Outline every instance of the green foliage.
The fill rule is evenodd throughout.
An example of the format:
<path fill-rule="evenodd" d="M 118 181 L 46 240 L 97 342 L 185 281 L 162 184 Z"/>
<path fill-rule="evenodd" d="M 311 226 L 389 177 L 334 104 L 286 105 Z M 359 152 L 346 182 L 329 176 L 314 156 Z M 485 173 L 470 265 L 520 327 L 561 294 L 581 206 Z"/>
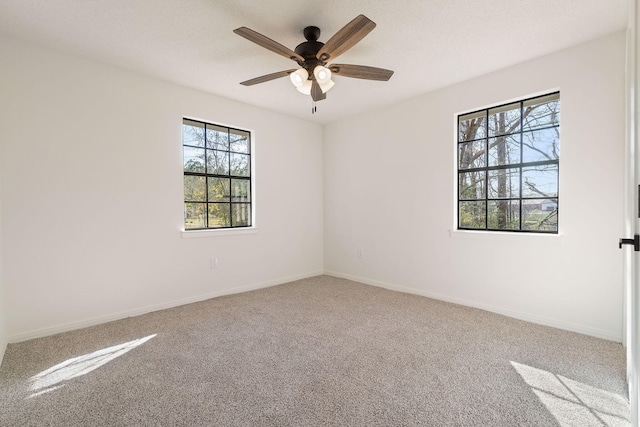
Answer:
<path fill-rule="evenodd" d="M 482 229 L 486 228 L 486 202 L 480 201 L 469 201 L 467 202 L 460 202 L 459 213 L 459 226 L 463 228 Z"/>

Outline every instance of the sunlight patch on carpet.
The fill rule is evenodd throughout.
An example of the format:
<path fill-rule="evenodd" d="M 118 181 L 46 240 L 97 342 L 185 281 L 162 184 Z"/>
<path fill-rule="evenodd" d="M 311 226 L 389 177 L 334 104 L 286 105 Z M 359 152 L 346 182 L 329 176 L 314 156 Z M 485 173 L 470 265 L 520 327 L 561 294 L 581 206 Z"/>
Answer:
<path fill-rule="evenodd" d="M 561 375 L 554 374 L 548 371 L 511 361 L 511 364 L 561 426 L 592 425 L 621 426 L 631 426 L 629 402 L 625 397 L 570 379 Z"/>
<path fill-rule="evenodd" d="M 61 388 L 65 384 L 59 384 L 72 379 L 84 375 L 92 371 L 137 347 L 143 344 L 158 334 L 154 334 L 146 337 L 102 349 L 77 357 L 69 359 L 52 367 L 45 370 L 30 378 L 32 394 L 28 397 L 31 398 Z"/>

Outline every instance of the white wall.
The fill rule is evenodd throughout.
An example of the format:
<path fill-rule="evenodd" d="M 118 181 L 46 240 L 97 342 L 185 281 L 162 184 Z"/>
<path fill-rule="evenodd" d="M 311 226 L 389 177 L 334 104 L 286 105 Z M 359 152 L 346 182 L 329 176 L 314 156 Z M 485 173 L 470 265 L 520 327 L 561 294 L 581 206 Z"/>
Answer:
<path fill-rule="evenodd" d="M 615 340 L 622 339 L 622 256 L 616 241 L 622 234 L 622 214 L 624 147 L 624 36 L 623 32 L 430 93 L 388 108 L 350 118 L 326 126 L 324 147 L 325 271 L 332 274 L 495 311 L 517 317 Z M 560 236 L 492 235 L 449 231 L 454 227 L 455 191 L 455 114 L 554 89 L 561 90 Z M 357 249 L 363 250 L 363 259 L 357 257 Z"/>
<path fill-rule="evenodd" d="M 0 109 L 0 178 L 2 197 L 2 227 L 6 321 L 9 341 L 16 341 L 208 297 L 282 282 L 323 272 L 322 178 L 322 130 L 320 126 L 78 58 L 0 38 L 2 66 Z M 183 115 L 254 131 L 257 233 L 185 239 L 180 236 L 183 218 L 181 126 Z M 219 259 L 219 268 L 210 270 L 209 258 Z"/>

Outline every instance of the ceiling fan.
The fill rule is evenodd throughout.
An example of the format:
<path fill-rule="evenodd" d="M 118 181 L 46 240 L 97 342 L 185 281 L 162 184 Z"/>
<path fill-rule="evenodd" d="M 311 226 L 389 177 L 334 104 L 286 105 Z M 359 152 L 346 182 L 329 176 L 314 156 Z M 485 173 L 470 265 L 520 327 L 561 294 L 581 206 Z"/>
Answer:
<path fill-rule="evenodd" d="M 326 98 L 326 92 L 333 87 L 332 75 L 371 80 L 388 81 L 393 74 L 391 70 L 367 66 L 346 64 L 328 64 L 357 43 L 375 28 L 376 24 L 365 16 L 361 14 L 346 25 L 325 43 L 319 42 L 320 28 L 313 26 L 308 26 L 303 31 L 306 41 L 298 45 L 294 51 L 267 37 L 246 27 L 241 27 L 234 30 L 235 33 L 271 51 L 281 55 L 296 62 L 301 68 L 282 71 L 265 75 L 241 82 L 242 85 L 249 86 L 288 76 L 293 84 L 300 92 L 311 96 L 314 101 L 319 101 Z"/>

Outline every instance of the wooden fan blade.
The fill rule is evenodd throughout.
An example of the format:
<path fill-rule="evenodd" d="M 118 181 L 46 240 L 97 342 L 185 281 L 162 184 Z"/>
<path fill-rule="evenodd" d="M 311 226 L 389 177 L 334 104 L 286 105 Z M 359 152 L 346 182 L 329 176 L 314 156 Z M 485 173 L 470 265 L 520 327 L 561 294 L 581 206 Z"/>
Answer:
<path fill-rule="evenodd" d="M 242 85 L 249 86 L 265 82 L 279 78 L 287 76 L 293 72 L 297 69 L 292 69 L 290 70 L 282 71 L 265 75 L 241 82 Z"/>
<path fill-rule="evenodd" d="M 346 25 L 327 41 L 317 54 L 316 57 L 322 61 L 326 62 L 330 59 L 334 59 L 357 43 L 375 28 L 376 24 L 364 15 L 359 15 Z"/>
<path fill-rule="evenodd" d="M 311 96 L 314 101 L 319 101 L 321 100 L 326 99 L 326 94 L 322 92 L 322 91 L 317 81 L 314 79 L 312 82 L 311 92 Z"/>
<path fill-rule="evenodd" d="M 271 51 L 281 55 L 287 58 L 295 61 L 304 62 L 304 58 L 290 49 L 275 41 L 265 36 L 246 27 L 241 27 L 234 30 L 235 33 Z"/>
<path fill-rule="evenodd" d="M 385 69 L 367 66 L 344 64 L 331 64 L 329 68 L 333 74 L 340 76 L 363 79 L 371 80 L 388 81 L 395 71 Z"/>

